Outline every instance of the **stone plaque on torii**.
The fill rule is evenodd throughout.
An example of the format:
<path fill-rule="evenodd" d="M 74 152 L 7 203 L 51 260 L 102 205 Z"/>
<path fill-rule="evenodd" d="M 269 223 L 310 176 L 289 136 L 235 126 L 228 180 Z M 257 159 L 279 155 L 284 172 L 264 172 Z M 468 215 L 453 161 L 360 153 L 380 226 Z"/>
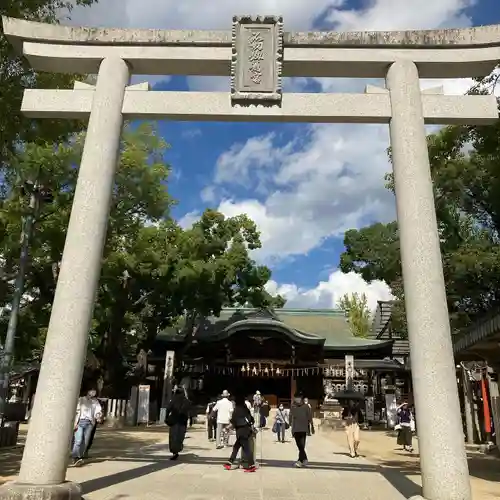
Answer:
<path fill-rule="evenodd" d="M 4 35 L 36 70 L 97 75 L 95 86 L 76 82 L 73 90 L 25 89 L 22 110 L 27 117 L 46 118 L 88 119 L 87 132 L 47 336 L 35 400 L 18 481 L 0 487 L 0 499 L 70 498 L 76 500 L 82 496 L 78 485 L 65 481 L 68 449 L 87 346 L 88 332 L 98 284 L 123 119 L 151 119 L 325 123 L 383 123 L 389 125 L 416 411 L 419 424 L 419 444 L 424 498 L 444 500 L 471 500 L 471 496 L 456 379 L 425 128 L 425 124 L 491 124 L 499 118 L 496 97 L 488 95 L 448 96 L 440 88 L 421 92 L 419 78 L 457 78 L 489 75 L 500 59 L 500 25 L 463 29 L 422 31 L 337 33 L 333 32 L 283 33 L 281 17 L 235 17 L 232 31 L 93 29 L 36 23 L 3 17 Z M 223 76 L 231 77 L 231 92 L 150 92 L 148 84 L 129 86 L 130 74 Z M 336 77 L 385 79 L 385 88 L 368 86 L 365 93 L 282 93 L 281 77 Z"/>
<path fill-rule="evenodd" d="M 283 18 L 273 16 L 235 16 L 233 20 L 232 39 L 231 84 L 231 97 L 234 102 L 253 104 L 258 103 L 262 104 L 269 103 L 280 104 L 282 96 L 282 82 L 283 40 Z"/>

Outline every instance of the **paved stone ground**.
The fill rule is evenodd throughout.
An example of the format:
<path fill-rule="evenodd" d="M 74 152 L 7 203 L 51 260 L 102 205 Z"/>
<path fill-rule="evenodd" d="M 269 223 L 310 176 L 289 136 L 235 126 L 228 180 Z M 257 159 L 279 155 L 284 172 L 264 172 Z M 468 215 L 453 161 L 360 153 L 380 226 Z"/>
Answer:
<path fill-rule="evenodd" d="M 381 430 L 374 430 L 370 431 L 362 431 L 360 453 L 373 463 L 378 465 L 384 474 L 392 472 L 393 481 L 406 498 L 419 493 L 421 488 L 420 461 L 418 446 L 418 439 L 414 440 L 415 451 L 410 455 L 397 446 L 395 433 Z M 468 452 L 468 461 L 472 491 L 474 500 L 491 500 L 500 498 L 500 460 L 495 456 L 480 453 Z M 346 441 L 345 433 L 341 430 L 322 433 L 324 437 L 338 446 L 343 446 Z"/>
<path fill-rule="evenodd" d="M 293 468 L 296 452 L 294 443 L 274 443 L 274 436 L 270 430 L 263 431 L 262 436 L 257 438 L 257 457 L 261 465 L 257 472 L 249 474 L 241 470 L 225 471 L 222 465 L 228 457 L 230 450 L 215 450 L 213 443 L 208 443 L 204 429 L 196 425 L 188 434 L 183 455 L 179 462 L 170 462 L 165 431 L 155 433 L 157 443 L 150 442 L 139 444 L 135 441 L 118 457 L 105 457 L 102 452 L 96 452 L 97 456 L 94 461 L 80 468 L 69 469 L 67 478 L 82 484 L 85 500 L 154 500 L 158 499 L 193 500 L 249 500 L 266 499 L 329 500 L 333 497 L 337 500 L 400 500 L 404 498 L 392 483 L 398 484 L 390 473 L 382 474 L 380 468 L 364 459 L 352 459 L 345 454 L 344 449 L 320 433 L 309 439 L 307 449 L 310 461 L 309 467 L 302 469 Z"/>

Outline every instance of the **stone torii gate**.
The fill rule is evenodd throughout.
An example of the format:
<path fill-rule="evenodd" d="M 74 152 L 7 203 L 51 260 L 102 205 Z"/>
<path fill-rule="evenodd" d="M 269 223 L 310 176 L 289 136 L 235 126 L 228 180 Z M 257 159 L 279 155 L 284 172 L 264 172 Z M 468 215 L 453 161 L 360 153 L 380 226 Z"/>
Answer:
<path fill-rule="evenodd" d="M 471 496 L 457 388 L 425 130 L 424 124 L 489 124 L 499 118 L 494 96 L 447 96 L 439 89 L 422 93 L 419 78 L 455 78 L 487 75 L 500 59 L 500 25 L 460 30 L 337 33 L 333 32 L 284 33 L 282 17 L 234 17 L 232 31 L 189 31 L 98 29 L 47 25 L 3 17 L 4 34 L 37 70 L 98 75 L 95 87 L 76 82 L 74 90 L 26 90 L 21 110 L 28 116 L 42 118 L 88 118 L 88 128 L 54 302 L 28 437 L 18 480 L 0 488 L 0 499 L 80 498 L 80 487 L 65 480 L 69 444 L 84 362 L 89 328 L 98 281 L 123 119 L 152 119 L 338 123 L 389 123 L 414 387 L 418 424 L 424 497 L 430 500 L 471 500 Z M 386 88 L 367 87 L 365 94 L 282 94 L 281 76 L 385 78 Z M 231 92 L 149 92 L 147 84 L 128 86 L 131 74 L 231 76 Z"/>

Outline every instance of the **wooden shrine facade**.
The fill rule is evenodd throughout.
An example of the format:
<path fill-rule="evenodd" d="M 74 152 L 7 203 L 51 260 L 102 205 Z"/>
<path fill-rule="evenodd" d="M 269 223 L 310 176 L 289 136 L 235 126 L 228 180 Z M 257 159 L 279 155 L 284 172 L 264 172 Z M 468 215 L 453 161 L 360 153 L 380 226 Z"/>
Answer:
<path fill-rule="evenodd" d="M 330 359 L 344 359 L 345 355 L 353 355 L 357 361 L 371 361 L 376 365 L 392 355 L 393 340 L 358 339 L 351 334 L 344 313 L 334 310 L 305 310 L 283 309 L 279 310 L 225 309 L 218 318 L 206 318 L 198 325 L 188 344 L 179 331 L 170 330 L 162 333 L 156 341 L 150 360 L 157 359 L 160 364 L 164 362 L 166 350 L 177 352 L 176 375 L 177 380 L 189 385 L 195 399 L 206 400 L 225 389 L 231 392 L 242 391 L 249 395 L 258 390 L 273 404 L 288 402 L 296 391 L 303 392 L 314 403 L 320 404 L 325 396 L 325 381 L 329 372 L 326 361 Z M 401 364 L 389 361 L 385 369 L 401 370 Z"/>

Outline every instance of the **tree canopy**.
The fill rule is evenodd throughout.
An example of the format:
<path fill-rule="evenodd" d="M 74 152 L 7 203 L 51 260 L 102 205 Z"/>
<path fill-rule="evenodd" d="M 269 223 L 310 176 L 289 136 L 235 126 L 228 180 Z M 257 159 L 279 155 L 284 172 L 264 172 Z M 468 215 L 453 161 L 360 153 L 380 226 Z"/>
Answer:
<path fill-rule="evenodd" d="M 371 324 L 371 314 L 368 306 L 366 294 L 351 293 L 353 294 L 344 294 L 338 302 L 338 306 L 346 315 L 349 326 L 352 334 L 356 337 L 366 338 L 370 332 Z"/>
<path fill-rule="evenodd" d="M 223 307 L 249 304 L 256 307 L 281 306 L 284 300 L 269 296 L 264 287 L 270 277 L 269 269 L 254 262 L 248 252 L 261 246 L 259 233 L 254 223 L 245 215 L 228 218 L 214 210 L 207 210 L 190 229 L 182 229 L 169 214 L 174 201 L 168 191 L 169 166 L 163 161 L 167 145 L 150 124 L 144 123 L 138 127 L 127 126 L 123 133 L 104 254 L 102 272 L 90 338 L 90 346 L 104 370 L 104 382 L 109 385 L 123 378 L 128 366 L 127 362 L 141 347 L 147 350 L 160 330 L 175 323 L 186 312 L 195 318 L 201 315 L 217 315 Z M 72 201 L 85 136 L 81 134 L 69 142 L 39 144 L 30 142 L 15 156 L 5 180 L 7 194 L 0 206 L 0 251 L 3 258 L 0 299 L 4 305 L 10 302 L 12 291 L 10 278 L 16 274 L 19 260 L 21 220 L 27 209 L 27 199 L 19 187 L 24 180 L 36 181 L 53 194 L 53 201 L 41 205 L 30 246 L 31 264 L 26 276 L 26 297 L 20 315 L 16 345 L 17 359 L 42 353 Z M 7 314 L 0 321 L 6 322 Z"/>
<path fill-rule="evenodd" d="M 5 168 L 19 143 L 32 141 L 42 144 L 48 140 L 57 140 L 81 128 L 81 124 L 77 122 L 70 122 L 66 120 L 32 120 L 23 116 L 20 111 L 23 93 L 25 88 L 71 88 L 75 79 L 75 75 L 43 73 L 33 71 L 25 59 L 15 52 L 7 40 L 1 26 L 0 34 L 0 167 Z M 97 0 L 1 0 L 0 5 L 0 16 L 6 16 L 48 23 L 57 23 L 59 17 L 65 14 L 69 16 L 74 5 L 90 5 Z"/>
<path fill-rule="evenodd" d="M 451 324 L 454 333 L 467 326 L 491 310 L 500 307 L 500 121 L 488 126 L 452 126 L 444 128 L 428 137 L 429 153 L 434 189 L 436 210 L 441 240 L 441 248 Z M 378 223 L 358 230 L 350 230 L 345 235 L 345 251 L 341 257 L 341 269 L 345 272 L 353 270 L 359 272 L 368 281 L 379 279 L 388 282 L 399 301 L 396 305 L 394 317 L 400 331 L 405 334 L 402 279 L 397 222 L 385 224 Z M 496 74 L 481 81 L 471 90 L 475 93 L 491 91 L 498 78 Z M 393 190 L 392 175 L 387 175 L 388 188 Z"/>

